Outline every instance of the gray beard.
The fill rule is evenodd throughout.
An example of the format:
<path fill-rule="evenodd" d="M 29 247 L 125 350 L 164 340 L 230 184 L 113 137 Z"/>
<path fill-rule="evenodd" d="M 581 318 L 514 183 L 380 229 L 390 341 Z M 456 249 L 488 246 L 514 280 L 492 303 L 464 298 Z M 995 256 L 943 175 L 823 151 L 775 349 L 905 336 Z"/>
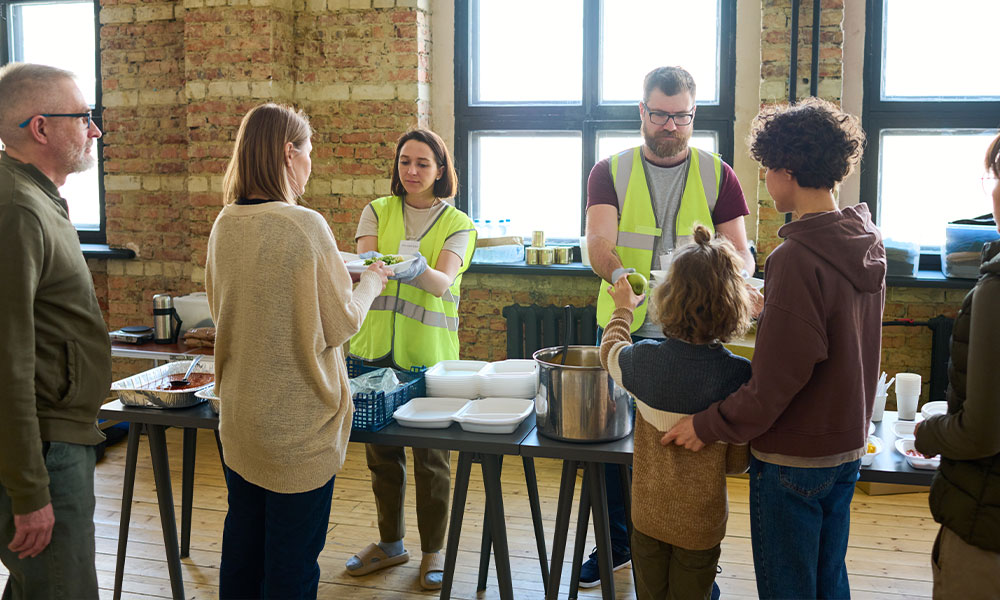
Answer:
<path fill-rule="evenodd" d="M 81 152 L 78 154 L 69 155 L 69 152 L 65 157 L 67 174 L 70 174 L 84 172 L 92 168 L 96 163 L 96 157 L 92 154 Z"/>

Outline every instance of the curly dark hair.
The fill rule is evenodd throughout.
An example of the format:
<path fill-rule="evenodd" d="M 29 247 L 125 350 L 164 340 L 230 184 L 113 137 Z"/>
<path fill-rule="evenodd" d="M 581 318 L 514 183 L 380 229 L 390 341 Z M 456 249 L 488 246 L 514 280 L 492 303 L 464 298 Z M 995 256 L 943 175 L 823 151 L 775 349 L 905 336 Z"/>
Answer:
<path fill-rule="evenodd" d="M 832 102 L 812 97 L 793 105 L 785 103 L 764 107 L 753 121 L 748 142 L 751 156 L 767 169 L 784 169 L 792 174 L 800 186 L 807 188 L 833 189 L 852 172 L 860 162 L 865 146 L 865 134 L 857 117 L 843 111 Z"/>
<path fill-rule="evenodd" d="M 742 274 L 743 260 L 730 242 L 721 236 L 713 239 L 709 230 L 702 225 L 696 225 L 693 234 L 694 243 L 685 245 L 676 251 L 670 266 L 666 284 L 655 287 L 652 294 L 651 305 L 655 311 L 654 320 L 659 323 L 664 335 L 696 344 L 705 344 L 717 341 L 726 342 L 744 334 L 750 323 L 751 303 Z"/>

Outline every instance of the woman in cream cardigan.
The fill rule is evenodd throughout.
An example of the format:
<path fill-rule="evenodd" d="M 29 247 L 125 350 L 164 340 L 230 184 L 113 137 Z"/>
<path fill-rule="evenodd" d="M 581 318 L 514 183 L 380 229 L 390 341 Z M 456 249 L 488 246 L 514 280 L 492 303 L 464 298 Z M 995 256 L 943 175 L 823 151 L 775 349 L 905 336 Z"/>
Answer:
<path fill-rule="evenodd" d="M 206 289 L 217 331 L 215 347 L 217 390 L 221 400 L 220 431 L 225 458 L 229 508 L 224 526 L 220 582 L 220 598 L 316 598 L 320 570 L 316 560 L 325 542 L 335 475 L 343 464 L 351 426 L 353 410 L 342 346 L 360 327 L 372 302 L 385 287 L 389 270 L 379 261 L 363 273 L 354 289 L 329 225 L 319 213 L 298 205 L 311 171 L 311 130 L 305 115 L 285 106 L 266 104 L 251 109 L 242 121 L 224 180 L 224 205 L 210 233 L 206 271 Z"/>

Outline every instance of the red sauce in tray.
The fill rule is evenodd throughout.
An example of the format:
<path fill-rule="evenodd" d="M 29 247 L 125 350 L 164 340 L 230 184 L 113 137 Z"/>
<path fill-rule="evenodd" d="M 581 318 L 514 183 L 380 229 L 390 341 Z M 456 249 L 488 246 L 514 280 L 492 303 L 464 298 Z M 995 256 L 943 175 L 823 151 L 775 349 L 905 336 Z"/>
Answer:
<path fill-rule="evenodd" d="M 183 373 L 178 373 L 159 378 L 141 387 L 152 390 L 181 391 L 199 388 L 214 382 L 214 375 L 210 373 L 192 373 L 188 378 L 189 384 L 185 386 L 175 387 L 171 385 L 170 381 L 178 381 L 183 379 Z"/>

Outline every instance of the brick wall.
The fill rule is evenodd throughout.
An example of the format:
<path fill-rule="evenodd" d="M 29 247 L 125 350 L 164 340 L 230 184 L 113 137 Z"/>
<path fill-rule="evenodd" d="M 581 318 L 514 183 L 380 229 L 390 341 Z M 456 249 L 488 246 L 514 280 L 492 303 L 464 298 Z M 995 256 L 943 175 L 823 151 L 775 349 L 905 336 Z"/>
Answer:
<path fill-rule="evenodd" d="M 430 123 L 431 51 L 430 2 L 423 0 L 102 0 L 101 50 L 105 113 L 106 205 L 110 245 L 135 249 L 139 258 L 127 261 L 90 261 L 101 304 L 111 328 L 152 322 L 151 297 L 162 292 L 179 295 L 203 289 L 206 244 L 211 225 L 221 206 L 221 180 L 240 118 L 250 106 L 269 100 L 297 105 L 309 115 L 314 129 L 313 174 L 303 200 L 327 218 L 342 249 L 353 250 L 353 235 L 362 207 L 375 197 L 387 194 L 395 140 L 409 125 Z M 505 327 L 501 311 L 508 303 L 593 305 L 597 288 L 597 277 L 466 274 L 464 281 L 460 334 L 465 358 L 493 360 L 505 357 Z M 760 96 L 763 102 L 787 100 L 791 0 L 762 0 Z M 839 102 L 842 88 L 843 0 L 822 0 L 819 94 Z M 883 369 L 890 373 L 909 369 L 929 376 L 930 332 L 921 328 L 890 328 L 884 334 Z M 885 317 L 922 319 L 941 313 L 953 315 L 964 292 L 902 288 L 890 290 Z M 777 229 L 783 222 L 761 182 L 746 186 L 748 201 L 760 204 L 758 244 L 762 259 L 778 244 Z M 809 94 L 812 2 L 803 0 L 800 15 L 798 96 Z M 116 361 L 116 376 L 123 376 L 144 367 L 142 362 Z"/>
<path fill-rule="evenodd" d="M 353 250 L 353 234 L 362 207 L 376 196 L 389 194 L 389 176 L 397 137 L 410 126 L 429 122 L 430 40 L 428 4 L 422 0 L 102 0 L 100 40 L 104 97 L 104 147 L 108 244 L 137 251 L 135 261 L 91 261 L 99 297 L 110 328 L 152 323 L 151 296 L 163 292 L 180 295 L 203 289 L 207 238 L 221 204 L 222 177 L 241 118 L 249 108 L 266 100 L 296 105 L 307 113 L 314 129 L 313 172 L 303 202 L 322 213 L 330 223 L 342 249 Z M 116 376 L 136 371 L 143 363 L 117 361 Z"/>

